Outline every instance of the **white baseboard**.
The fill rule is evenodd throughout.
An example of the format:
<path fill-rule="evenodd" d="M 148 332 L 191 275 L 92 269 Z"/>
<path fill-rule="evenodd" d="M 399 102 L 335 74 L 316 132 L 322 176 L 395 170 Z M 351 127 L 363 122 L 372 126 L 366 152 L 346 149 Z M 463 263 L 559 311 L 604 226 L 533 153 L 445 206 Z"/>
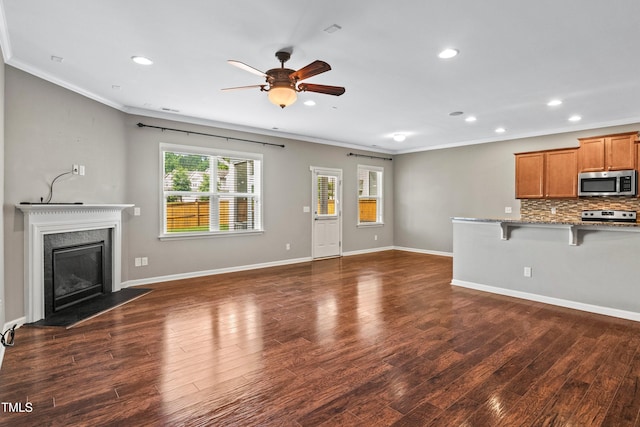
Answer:
<path fill-rule="evenodd" d="M 20 318 L 10 322 L 5 323 L 3 327 L 1 332 L 4 332 L 13 327 L 13 325 L 17 325 L 16 328 L 18 328 L 25 324 L 26 320 L 26 317 L 22 317 Z M 0 369 L 1 369 L 6 347 L 0 345 Z"/>
<path fill-rule="evenodd" d="M 457 286 L 508 296 L 538 302 L 599 314 L 635 321 L 640 321 L 640 313 L 589 304 L 524 292 L 480 284 L 476 283 L 452 279 L 451 284 Z"/>
<path fill-rule="evenodd" d="M 121 283 L 121 288 L 151 284 L 156 283 L 215 275 L 264 268 L 294 264 L 313 261 L 312 257 L 304 257 L 302 258 L 290 259 L 272 262 L 247 265 L 217 269 L 160 276 L 125 281 Z M 390 246 L 360 250 L 343 252 L 342 256 L 349 256 L 365 254 L 391 250 L 399 250 L 441 256 L 453 257 L 452 253 Z"/>
<path fill-rule="evenodd" d="M 392 250 L 396 249 L 392 246 L 387 246 L 389 247 L 382 247 L 359 250 L 353 251 L 343 252 L 342 256 L 349 256 L 367 254 L 385 251 Z"/>
<path fill-rule="evenodd" d="M 394 246 L 393 249 L 403 251 L 418 253 L 432 255 L 449 257 L 453 257 L 453 253 L 451 252 L 445 252 L 429 250 L 402 247 Z"/>
<path fill-rule="evenodd" d="M 311 258 L 304 257 L 304 258 L 289 259 L 280 261 L 239 266 L 209 270 L 183 273 L 132 280 L 129 280 L 121 283 L 122 288 L 149 284 L 163 282 L 178 280 L 201 277 L 242 271 L 294 264 L 312 261 Z"/>

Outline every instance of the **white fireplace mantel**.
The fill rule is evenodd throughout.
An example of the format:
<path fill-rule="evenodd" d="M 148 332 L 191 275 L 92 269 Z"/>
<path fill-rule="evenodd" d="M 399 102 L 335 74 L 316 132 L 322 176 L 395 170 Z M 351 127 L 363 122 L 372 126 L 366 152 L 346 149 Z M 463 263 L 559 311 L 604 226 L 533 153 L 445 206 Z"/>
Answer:
<path fill-rule="evenodd" d="M 112 291 L 118 291 L 121 287 L 121 245 L 122 211 L 127 208 L 135 206 L 131 204 L 21 204 L 15 206 L 24 213 L 24 276 L 25 298 L 25 316 L 28 323 L 35 322 L 44 318 L 44 235 L 69 232 L 102 229 L 112 229 L 112 270 Z"/>

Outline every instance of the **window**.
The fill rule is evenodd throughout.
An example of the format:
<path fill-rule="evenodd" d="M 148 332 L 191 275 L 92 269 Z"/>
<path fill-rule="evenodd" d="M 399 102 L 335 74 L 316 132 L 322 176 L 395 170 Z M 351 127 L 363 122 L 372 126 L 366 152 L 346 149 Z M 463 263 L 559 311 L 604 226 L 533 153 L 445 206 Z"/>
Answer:
<path fill-rule="evenodd" d="M 211 149 L 161 144 L 162 190 L 162 224 L 161 237 L 170 237 L 215 234 L 224 234 L 257 231 L 262 231 L 261 176 L 262 156 L 257 154 L 229 152 Z"/>
<path fill-rule="evenodd" d="M 335 194 L 338 178 L 337 176 L 319 175 L 317 177 L 317 217 L 328 217 L 336 215 L 336 199 Z"/>
<path fill-rule="evenodd" d="M 381 167 L 358 165 L 358 225 L 362 225 L 383 224 L 383 195 L 382 191 L 383 183 L 383 168 Z"/>

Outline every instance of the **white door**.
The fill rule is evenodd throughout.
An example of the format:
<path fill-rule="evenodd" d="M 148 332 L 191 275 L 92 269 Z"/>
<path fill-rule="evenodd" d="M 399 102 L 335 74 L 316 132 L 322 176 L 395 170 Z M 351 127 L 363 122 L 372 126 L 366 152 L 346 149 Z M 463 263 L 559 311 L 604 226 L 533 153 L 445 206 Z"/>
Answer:
<path fill-rule="evenodd" d="M 342 170 L 312 167 L 312 210 L 313 214 L 312 239 L 312 255 L 313 259 L 341 256 L 342 220 L 341 200 L 342 192 L 341 184 L 342 180 Z"/>

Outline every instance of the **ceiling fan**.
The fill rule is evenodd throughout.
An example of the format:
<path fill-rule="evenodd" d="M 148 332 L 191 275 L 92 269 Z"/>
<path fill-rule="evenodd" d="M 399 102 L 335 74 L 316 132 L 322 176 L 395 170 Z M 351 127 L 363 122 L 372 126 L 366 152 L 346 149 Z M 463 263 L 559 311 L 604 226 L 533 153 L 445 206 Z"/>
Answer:
<path fill-rule="evenodd" d="M 221 90 L 230 90 L 254 88 L 258 88 L 262 91 L 268 92 L 268 98 L 274 104 L 283 108 L 294 103 L 297 98 L 297 92 L 302 92 L 306 91 L 338 96 L 342 95 L 345 91 L 345 87 L 321 85 L 308 83 L 297 83 L 311 77 L 331 70 L 330 65 L 323 61 L 317 60 L 296 71 L 291 69 L 285 68 L 284 64 L 290 59 L 291 52 L 284 50 L 280 50 L 275 55 L 281 63 L 281 68 L 274 68 L 267 71 L 263 72 L 242 62 L 234 60 L 228 60 L 229 63 L 237 67 L 257 75 L 264 77 L 267 84 L 255 85 L 227 88 Z"/>

